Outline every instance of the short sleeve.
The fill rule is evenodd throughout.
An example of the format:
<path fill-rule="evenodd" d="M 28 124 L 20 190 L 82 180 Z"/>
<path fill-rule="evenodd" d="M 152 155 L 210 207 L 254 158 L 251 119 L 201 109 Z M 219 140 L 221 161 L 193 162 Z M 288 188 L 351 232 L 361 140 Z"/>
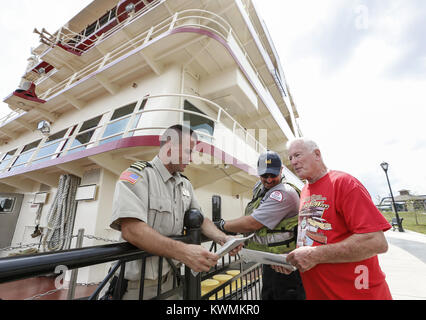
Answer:
<path fill-rule="evenodd" d="M 341 201 L 338 205 L 337 209 L 343 216 L 349 230 L 353 233 L 359 234 L 376 232 L 381 231 L 386 231 L 391 228 L 390 224 L 377 208 L 374 204 L 367 190 L 361 184 L 357 184 Z"/>
<path fill-rule="evenodd" d="M 265 199 L 257 209 L 253 212 L 251 216 L 260 223 L 272 230 L 285 218 L 289 218 L 294 216 L 298 214 L 299 198 L 297 192 L 291 188 L 286 189 L 282 188 L 277 190 L 272 190 L 265 195 Z"/>
<path fill-rule="evenodd" d="M 110 227 L 116 230 L 121 231 L 120 221 L 119 220 L 123 218 L 135 218 L 147 223 L 148 209 L 148 180 L 147 176 L 144 172 L 136 173 L 131 171 L 131 177 L 127 179 L 120 179 L 116 184 L 115 193 L 114 193 L 111 224 Z M 126 173 L 125 171 L 122 176 Z"/>

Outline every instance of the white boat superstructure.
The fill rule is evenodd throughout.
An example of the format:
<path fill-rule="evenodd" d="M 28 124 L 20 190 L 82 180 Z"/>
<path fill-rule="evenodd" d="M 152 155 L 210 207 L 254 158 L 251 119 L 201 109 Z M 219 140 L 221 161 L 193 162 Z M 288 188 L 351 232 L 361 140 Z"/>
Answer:
<path fill-rule="evenodd" d="M 57 192 L 61 175 L 70 174 L 80 178 L 79 188 L 72 233 L 84 227 L 85 233 L 106 239 L 118 239 L 119 234 L 109 227 L 115 183 L 122 171 L 138 160 L 151 160 L 158 151 L 159 137 L 163 130 L 173 124 L 188 124 L 198 133 L 202 143 L 198 145 L 196 155 L 185 173 L 190 179 L 205 214 L 210 217 L 212 210 L 212 195 L 221 195 L 223 216 L 228 219 L 241 216 L 251 196 L 252 187 L 257 180 L 256 167 L 259 154 L 268 149 L 277 151 L 288 166 L 285 150 L 285 141 L 301 135 L 297 122 L 298 114 L 272 42 L 252 0 L 145 0 L 135 1 L 95 0 L 56 32 L 38 31 L 41 43 L 35 50 L 22 80 L 22 87 L 4 99 L 13 112 L 0 121 L 0 203 L 5 209 L 0 215 L 0 225 L 8 230 L 0 233 L 0 248 L 38 242 L 43 235 L 33 238 L 35 227 L 47 228 L 49 212 Z M 79 282 L 99 282 L 106 273 L 106 266 L 98 266 L 79 273 Z M 285 168 L 286 179 L 299 186 L 304 185 L 289 169 Z M 86 238 L 83 245 L 96 245 L 100 240 Z"/>

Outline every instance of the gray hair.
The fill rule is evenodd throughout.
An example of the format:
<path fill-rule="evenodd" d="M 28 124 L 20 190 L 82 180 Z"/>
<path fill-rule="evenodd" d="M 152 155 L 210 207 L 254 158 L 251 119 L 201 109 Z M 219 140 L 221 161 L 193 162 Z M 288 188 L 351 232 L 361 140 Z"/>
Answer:
<path fill-rule="evenodd" d="M 288 151 L 289 148 L 290 150 L 291 145 L 293 145 L 295 143 L 303 143 L 303 144 L 308 150 L 308 151 L 312 152 L 317 149 L 319 149 L 319 148 L 316 142 L 308 138 L 304 137 L 299 137 L 301 138 L 296 138 L 288 141 L 286 145 Z"/>

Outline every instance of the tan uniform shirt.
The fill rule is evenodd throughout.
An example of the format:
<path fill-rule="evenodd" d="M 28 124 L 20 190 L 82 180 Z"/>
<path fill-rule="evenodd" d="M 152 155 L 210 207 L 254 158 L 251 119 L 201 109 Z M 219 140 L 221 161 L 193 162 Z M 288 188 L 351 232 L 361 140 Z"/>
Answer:
<path fill-rule="evenodd" d="M 120 218 L 136 218 L 146 223 L 156 231 L 165 236 L 172 236 L 181 235 L 183 230 L 184 213 L 191 208 L 201 209 L 195 198 L 193 188 L 189 180 L 176 173 L 172 176 L 162 163 L 158 156 L 150 162 L 153 167 L 147 167 L 141 171 L 130 167 L 125 173 L 131 172 L 130 178 L 122 178 L 117 182 L 113 202 L 113 210 L 111 228 L 121 231 Z M 141 260 L 126 263 L 125 278 L 129 280 L 140 280 Z M 145 278 L 153 280 L 158 279 L 158 257 L 147 258 Z M 170 266 L 164 258 L 162 275 L 168 274 Z M 127 175 L 123 173 L 122 177 Z"/>

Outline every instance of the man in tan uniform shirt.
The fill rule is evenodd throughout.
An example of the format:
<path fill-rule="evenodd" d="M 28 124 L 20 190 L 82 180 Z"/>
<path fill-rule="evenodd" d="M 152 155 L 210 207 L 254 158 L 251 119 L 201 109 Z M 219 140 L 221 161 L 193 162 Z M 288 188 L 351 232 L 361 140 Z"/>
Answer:
<path fill-rule="evenodd" d="M 123 239 L 139 248 L 157 256 L 164 256 L 183 263 L 195 271 L 207 271 L 216 264 L 219 257 L 202 246 L 189 244 L 169 239 L 168 236 L 182 235 L 184 215 L 186 211 L 192 208 L 201 209 L 194 195 L 193 187 L 188 179 L 181 174 L 190 160 L 191 152 L 196 143 L 193 131 L 179 125 L 168 128 L 160 139 L 161 144 L 159 153 L 150 163 L 137 162 L 124 172 L 117 183 L 113 203 L 112 228 L 121 231 Z M 128 289 L 122 299 L 137 299 L 139 292 L 139 284 L 141 265 L 141 260 L 126 263 L 125 271 L 125 279 L 129 280 Z M 156 295 L 159 257 L 151 257 L 146 260 L 144 299 L 150 298 Z M 223 244 L 231 238 L 219 230 L 209 218 L 205 217 L 201 229 L 206 236 L 219 244 Z M 171 288 L 173 280 L 168 262 L 164 258 L 162 271 L 163 291 Z M 240 248 L 231 253 L 236 254 Z"/>

